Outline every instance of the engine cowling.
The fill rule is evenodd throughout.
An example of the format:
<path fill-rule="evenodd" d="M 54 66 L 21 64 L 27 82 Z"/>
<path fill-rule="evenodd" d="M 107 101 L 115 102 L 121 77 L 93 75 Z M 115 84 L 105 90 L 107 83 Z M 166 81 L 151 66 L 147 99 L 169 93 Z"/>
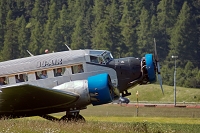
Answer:
<path fill-rule="evenodd" d="M 91 99 L 92 104 L 95 106 L 95 105 L 99 105 L 108 103 L 112 102 L 114 96 L 110 78 L 108 74 L 106 73 L 102 73 L 104 74 L 100 74 L 93 76 L 89 77 L 88 80 L 88 86 L 89 92 Z"/>
<path fill-rule="evenodd" d="M 52 89 L 56 89 L 69 92 L 78 94 L 79 95 L 79 99 L 73 104 L 73 107 L 84 107 L 90 104 L 94 105 L 99 105 L 108 103 L 112 102 L 113 98 L 115 94 L 115 91 L 113 87 L 111 82 L 110 77 L 107 73 L 104 73 L 100 74 L 88 77 L 88 79 L 86 80 L 79 80 L 67 82 L 57 86 Z"/>

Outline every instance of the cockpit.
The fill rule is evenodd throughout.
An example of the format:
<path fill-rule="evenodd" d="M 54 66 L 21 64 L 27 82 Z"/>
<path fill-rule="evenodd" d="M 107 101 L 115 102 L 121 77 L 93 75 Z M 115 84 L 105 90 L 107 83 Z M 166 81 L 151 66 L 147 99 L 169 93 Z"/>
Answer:
<path fill-rule="evenodd" d="M 105 64 L 111 61 L 112 59 L 113 61 L 113 56 L 112 55 L 109 51 L 97 50 L 93 50 L 89 52 L 90 58 L 90 60 L 92 63 Z"/>

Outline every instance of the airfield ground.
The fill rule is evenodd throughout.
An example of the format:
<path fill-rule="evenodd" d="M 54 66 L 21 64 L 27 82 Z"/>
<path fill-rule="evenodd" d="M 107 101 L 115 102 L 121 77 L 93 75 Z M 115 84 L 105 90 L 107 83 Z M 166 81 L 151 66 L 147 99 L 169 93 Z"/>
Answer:
<path fill-rule="evenodd" d="M 104 132 L 113 133 L 119 133 L 123 132 L 127 133 L 131 133 L 135 132 L 142 133 L 146 132 L 151 133 L 159 132 L 159 133 L 163 132 L 178 133 L 198 133 L 200 130 L 200 109 L 195 107 L 196 108 L 190 108 L 189 105 L 186 107 L 175 107 L 167 105 L 160 105 L 152 106 L 152 104 L 140 104 L 138 111 L 138 117 L 136 112 L 137 108 L 135 103 L 131 104 L 126 105 L 124 103 L 121 107 L 119 104 L 109 104 L 98 106 L 90 106 L 86 109 L 81 111 L 81 115 L 85 116 L 86 122 L 84 123 L 67 123 L 53 122 L 45 120 L 39 117 L 32 117 L 16 119 L 8 120 L 0 120 L 1 124 L 0 125 L 0 133 L 9 132 L 17 133 L 20 132 L 36 133 L 37 132 L 45 133 L 50 132 L 58 133 L 62 132 L 63 133 L 67 132 L 80 133 L 84 132 L 87 133 L 106 133 Z M 55 116 L 60 117 L 66 113 L 64 112 L 61 113 L 53 114 Z"/>
<path fill-rule="evenodd" d="M 140 104 L 134 103 L 130 103 L 126 105 L 125 103 L 124 105 L 131 107 L 138 107 L 136 106 L 141 107 L 151 107 L 164 108 L 165 107 L 166 108 L 170 108 L 174 107 L 179 108 L 199 108 L 200 110 L 200 104 L 176 104 L 176 106 L 173 104 L 155 104 L 147 103 L 149 104 L 143 103 L 138 103 Z"/>

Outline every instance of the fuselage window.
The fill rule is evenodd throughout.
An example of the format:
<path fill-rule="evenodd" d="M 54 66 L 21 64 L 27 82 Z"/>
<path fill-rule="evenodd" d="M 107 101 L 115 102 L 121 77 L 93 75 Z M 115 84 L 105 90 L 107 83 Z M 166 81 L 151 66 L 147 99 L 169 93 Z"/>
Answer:
<path fill-rule="evenodd" d="M 25 79 L 28 80 L 27 76 L 25 75 L 27 74 L 18 74 L 20 75 L 15 75 L 15 77 L 16 83 L 25 82 Z"/>
<path fill-rule="evenodd" d="M 72 74 L 79 73 L 80 73 L 84 72 L 83 65 L 81 64 L 77 65 L 71 67 L 72 69 Z"/>
<path fill-rule="evenodd" d="M 41 78 L 37 75 L 39 75 L 39 72 L 35 72 L 36 81 L 37 80 Z"/>
<path fill-rule="evenodd" d="M 63 75 L 65 71 L 65 67 L 61 68 L 54 69 L 54 75 L 55 77 L 60 76 L 62 76 Z"/>
<path fill-rule="evenodd" d="M 45 70 L 41 71 L 40 78 L 40 79 L 44 79 L 48 78 L 47 72 L 48 71 Z"/>
<path fill-rule="evenodd" d="M 8 81 L 6 81 L 6 77 L 0 77 L 0 85 L 4 85 L 8 84 Z"/>

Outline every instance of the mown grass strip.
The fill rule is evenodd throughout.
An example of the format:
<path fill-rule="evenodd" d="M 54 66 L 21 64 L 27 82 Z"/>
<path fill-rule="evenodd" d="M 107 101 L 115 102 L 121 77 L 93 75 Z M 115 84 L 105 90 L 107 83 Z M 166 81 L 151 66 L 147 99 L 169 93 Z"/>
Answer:
<path fill-rule="evenodd" d="M 107 122 L 142 122 L 155 123 L 166 124 L 170 124 L 168 123 L 172 124 L 174 123 L 175 124 L 200 124 L 200 119 L 198 118 L 174 118 L 158 117 L 113 117 L 115 116 L 107 117 L 101 117 L 92 116 L 88 117 L 85 117 L 87 121 L 99 121 L 104 122 L 102 121 Z"/>

